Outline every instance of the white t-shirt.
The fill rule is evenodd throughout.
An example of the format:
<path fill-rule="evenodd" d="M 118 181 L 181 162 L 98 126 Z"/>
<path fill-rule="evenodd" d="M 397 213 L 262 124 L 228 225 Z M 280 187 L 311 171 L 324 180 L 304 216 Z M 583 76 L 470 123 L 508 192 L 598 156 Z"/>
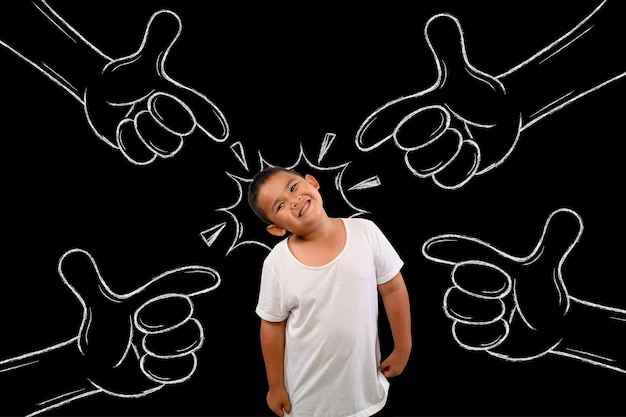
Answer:
<path fill-rule="evenodd" d="M 369 416 L 382 409 L 386 401 L 389 384 L 378 368 L 381 359 L 378 335 L 378 296 L 377 285 L 387 282 L 399 272 L 404 262 L 377 226 L 371 220 L 360 218 L 342 219 L 346 230 L 346 243 L 339 255 L 324 266 L 307 266 L 297 260 L 289 250 L 286 238 L 279 242 L 268 255 L 263 265 L 259 297 L 256 312 L 262 319 L 273 322 L 286 320 L 285 382 L 292 406 L 290 416 L 339 417 Z"/>

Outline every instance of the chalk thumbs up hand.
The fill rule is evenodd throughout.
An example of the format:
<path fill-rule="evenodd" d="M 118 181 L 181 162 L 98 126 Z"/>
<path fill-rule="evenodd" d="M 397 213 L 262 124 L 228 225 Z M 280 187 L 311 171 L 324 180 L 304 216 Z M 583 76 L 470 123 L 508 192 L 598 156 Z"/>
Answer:
<path fill-rule="evenodd" d="M 102 277 L 92 256 L 84 250 L 74 249 L 63 255 L 59 263 L 59 272 L 64 282 L 77 297 L 83 308 L 83 316 L 77 340 L 78 347 L 84 359 L 83 365 L 87 378 L 91 384 L 109 394 L 117 396 L 141 396 L 159 389 L 168 384 L 180 383 L 190 378 L 197 367 L 196 352 L 204 343 L 204 332 L 200 322 L 194 316 L 193 297 L 210 291 L 219 285 L 220 279 L 215 270 L 200 266 L 189 266 L 170 271 L 156 277 L 143 286 L 129 293 L 117 294 L 110 289 Z"/>
<path fill-rule="evenodd" d="M 182 148 L 184 140 L 197 128 L 214 141 L 223 143 L 229 135 L 229 128 L 226 119 L 218 107 L 205 96 L 173 79 L 166 73 L 166 63 L 170 50 L 179 36 L 183 24 L 175 13 L 164 10 L 154 14 L 148 23 L 141 44 L 136 52 L 130 55 L 111 60 L 85 90 L 84 107 L 86 115 L 94 132 L 103 140 L 119 150 L 131 162 L 138 165 L 151 164 L 157 157 L 166 158 L 174 156 Z"/>
<path fill-rule="evenodd" d="M 363 151 L 369 151 L 392 139 L 395 146 L 405 152 L 405 165 L 418 178 L 431 178 L 435 184 L 444 189 L 459 189 L 476 175 L 486 172 L 500 164 L 511 152 L 519 137 L 521 124 L 521 112 L 509 103 L 504 86 L 497 78 L 474 67 L 468 59 L 463 32 L 459 20 L 447 14 L 438 14 L 429 19 L 425 27 L 425 38 L 432 53 L 438 76 L 434 84 L 420 92 L 398 98 L 380 107 L 367 117 L 358 130 L 356 136 L 357 147 Z"/>
<path fill-rule="evenodd" d="M 549 352 L 558 346 L 564 336 L 565 322 L 570 306 L 570 300 L 562 275 L 562 267 L 568 255 L 579 240 L 582 232 L 582 221 L 576 213 L 568 209 L 561 209 L 552 213 L 547 220 L 542 234 L 536 246 L 528 256 L 522 257 L 513 256 L 475 238 L 457 235 L 440 235 L 425 241 L 422 251 L 426 258 L 439 263 L 453 266 L 451 276 L 453 285 L 446 291 L 443 302 L 445 314 L 452 320 L 452 333 L 459 345 L 470 350 L 481 350 L 502 358 L 512 360 L 531 359 Z"/>

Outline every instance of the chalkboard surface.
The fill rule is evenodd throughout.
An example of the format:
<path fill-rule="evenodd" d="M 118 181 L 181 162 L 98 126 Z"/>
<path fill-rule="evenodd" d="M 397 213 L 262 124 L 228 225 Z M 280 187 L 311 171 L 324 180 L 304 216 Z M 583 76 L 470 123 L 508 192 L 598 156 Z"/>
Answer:
<path fill-rule="evenodd" d="M 246 204 L 245 193 L 252 176 L 265 166 L 283 166 L 316 176 L 330 216 L 370 218 L 382 229 L 406 263 L 402 271 L 411 299 L 413 350 L 405 372 L 390 380 L 394 415 L 626 415 L 626 285 L 623 276 L 623 121 L 626 80 L 625 32 L 617 0 L 568 3 L 439 1 L 345 7 L 334 4 L 217 4 L 194 1 L 13 1 L 0 15 L 0 72 L 2 79 L 3 274 L 0 358 L 0 415 L 172 415 L 271 416 L 265 400 L 267 385 L 255 311 L 263 259 L 276 242 Z M 184 323 L 162 353 L 143 334 L 162 335 Z M 392 349 L 392 337 L 381 307 L 380 333 L 383 355 Z"/>

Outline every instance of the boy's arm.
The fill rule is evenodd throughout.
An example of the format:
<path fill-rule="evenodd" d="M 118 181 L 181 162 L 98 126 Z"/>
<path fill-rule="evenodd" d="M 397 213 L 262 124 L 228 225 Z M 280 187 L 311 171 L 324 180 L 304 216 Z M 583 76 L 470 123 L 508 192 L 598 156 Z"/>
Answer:
<path fill-rule="evenodd" d="M 394 342 L 394 348 L 392 352 L 379 366 L 380 371 L 387 377 L 392 377 L 402 373 L 408 361 L 412 346 L 411 325 L 410 306 L 407 288 L 401 273 L 399 272 L 396 276 L 387 282 L 378 286 L 378 290 L 381 296 L 390 325 Z"/>
<path fill-rule="evenodd" d="M 284 411 L 291 412 L 291 407 L 288 395 L 284 385 L 284 361 L 286 320 L 279 322 L 270 322 L 262 319 L 260 333 L 262 353 L 264 359 L 269 389 L 267 396 L 267 402 L 270 409 L 277 415 L 281 417 L 284 415 Z"/>

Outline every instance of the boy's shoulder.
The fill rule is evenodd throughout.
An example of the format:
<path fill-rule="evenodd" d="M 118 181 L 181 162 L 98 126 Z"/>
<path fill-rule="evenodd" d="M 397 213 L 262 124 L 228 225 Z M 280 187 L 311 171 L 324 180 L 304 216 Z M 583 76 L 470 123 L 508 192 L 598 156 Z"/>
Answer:
<path fill-rule="evenodd" d="M 344 222 L 349 223 L 350 223 L 364 227 L 372 227 L 377 228 L 376 224 L 370 219 L 362 217 L 350 217 L 348 218 L 343 218 Z"/>
<path fill-rule="evenodd" d="M 381 233 L 381 231 L 377 224 L 373 220 L 363 217 L 351 217 L 349 218 L 344 218 L 344 221 L 347 226 L 348 227 L 353 230 L 368 234 L 374 234 Z"/>
<path fill-rule="evenodd" d="M 287 242 L 287 238 L 284 238 L 273 244 L 273 246 L 271 246 L 270 245 L 268 254 L 266 255 L 266 259 L 271 258 L 279 257 L 284 255 L 284 249 L 286 248 Z"/>

